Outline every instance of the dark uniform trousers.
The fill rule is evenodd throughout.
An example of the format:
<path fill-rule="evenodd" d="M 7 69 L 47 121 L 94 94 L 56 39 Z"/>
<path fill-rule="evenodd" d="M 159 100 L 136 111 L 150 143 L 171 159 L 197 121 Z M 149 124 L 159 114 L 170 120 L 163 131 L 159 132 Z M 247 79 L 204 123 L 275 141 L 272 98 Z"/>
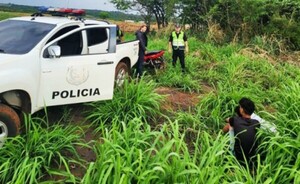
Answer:
<path fill-rule="evenodd" d="M 176 66 L 176 62 L 178 58 L 179 58 L 182 70 L 186 69 L 185 68 L 185 58 L 184 49 L 174 49 L 173 47 L 173 52 L 172 56 L 173 62 L 172 61 L 173 66 Z"/>

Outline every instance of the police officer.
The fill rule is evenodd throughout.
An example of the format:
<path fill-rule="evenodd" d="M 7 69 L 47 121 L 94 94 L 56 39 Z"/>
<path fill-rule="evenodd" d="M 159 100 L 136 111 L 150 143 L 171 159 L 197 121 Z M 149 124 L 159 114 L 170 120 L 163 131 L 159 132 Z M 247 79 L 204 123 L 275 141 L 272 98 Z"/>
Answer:
<path fill-rule="evenodd" d="M 118 24 L 117 27 L 117 31 L 116 29 L 117 33 L 116 37 L 117 35 L 116 39 L 117 37 L 117 43 L 119 43 L 123 42 L 123 36 L 124 36 L 123 32 L 120 28 Z"/>
<path fill-rule="evenodd" d="M 173 59 L 172 63 L 175 68 L 176 65 L 176 63 L 178 56 L 179 58 L 182 70 L 183 73 L 185 70 L 185 51 L 186 53 L 189 51 L 188 46 L 187 38 L 186 34 L 182 31 L 181 32 L 181 28 L 180 24 L 176 24 L 175 27 L 175 31 L 172 32 L 169 38 L 169 53 L 171 53 L 173 49 L 172 59 Z"/>

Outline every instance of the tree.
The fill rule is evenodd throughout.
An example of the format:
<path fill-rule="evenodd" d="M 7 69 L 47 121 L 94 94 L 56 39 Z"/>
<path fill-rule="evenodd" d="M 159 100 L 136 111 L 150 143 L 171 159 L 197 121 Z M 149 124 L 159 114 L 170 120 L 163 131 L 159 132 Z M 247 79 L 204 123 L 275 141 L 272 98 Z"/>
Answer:
<path fill-rule="evenodd" d="M 215 5 L 210 11 L 208 16 L 222 27 L 228 37 L 233 38 L 240 38 L 244 40 L 248 40 L 254 36 L 261 33 L 263 25 L 266 22 L 263 20 L 267 19 L 269 12 L 268 13 L 269 6 L 271 1 L 261 0 L 219 0 Z"/>
<path fill-rule="evenodd" d="M 207 15 L 210 10 L 217 2 L 217 0 L 181 0 L 179 4 L 181 10 L 181 17 L 183 17 L 185 23 L 191 24 L 193 28 L 198 30 L 202 28 L 203 26 L 207 26 Z"/>
<path fill-rule="evenodd" d="M 219 0 L 209 12 L 208 15 L 213 21 L 220 25 L 228 39 L 238 39 L 244 42 L 248 42 L 256 36 L 268 36 L 285 42 L 289 49 L 300 49 L 300 22 L 299 24 L 300 16 L 300 5 L 299 1 L 291 0 Z"/>
<path fill-rule="evenodd" d="M 109 17 L 109 13 L 107 12 L 102 11 L 99 13 L 99 17 L 102 19 L 107 19 Z"/>
<path fill-rule="evenodd" d="M 115 4 L 118 9 L 122 10 L 126 10 L 130 9 L 139 11 L 139 12 L 144 19 L 147 24 L 150 25 L 150 23 L 153 17 L 155 17 L 156 23 L 157 21 L 158 28 L 164 27 L 168 25 L 168 23 L 170 16 L 172 16 L 175 5 L 178 0 L 172 0 L 168 1 L 162 0 L 111 0 L 111 2 Z"/>

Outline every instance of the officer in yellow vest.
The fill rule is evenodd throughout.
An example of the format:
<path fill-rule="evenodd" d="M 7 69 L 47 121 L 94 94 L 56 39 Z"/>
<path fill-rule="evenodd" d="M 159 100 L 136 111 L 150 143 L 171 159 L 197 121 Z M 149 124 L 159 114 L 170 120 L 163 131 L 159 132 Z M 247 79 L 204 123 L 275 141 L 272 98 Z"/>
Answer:
<path fill-rule="evenodd" d="M 120 28 L 118 24 L 117 26 L 117 31 L 116 29 L 117 33 L 116 38 L 117 39 L 117 43 L 120 43 L 124 41 L 123 39 L 124 35 L 122 30 Z"/>
<path fill-rule="evenodd" d="M 172 32 L 169 38 L 169 53 L 171 53 L 173 49 L 172 59 L 174 60 L 172 62 L 173 66 L 176 66 L 176 63 L 178 56 L 179 58 L 182 70 L 183 73 L 185 70 L 185 52 L 187 53 L 189 49 L 188 48 L 187 36 L 186 35 L 182 30 L 181 32 L 181 26 L 178 24 L 176 24 L 175 27 L 175 31 Z"/>

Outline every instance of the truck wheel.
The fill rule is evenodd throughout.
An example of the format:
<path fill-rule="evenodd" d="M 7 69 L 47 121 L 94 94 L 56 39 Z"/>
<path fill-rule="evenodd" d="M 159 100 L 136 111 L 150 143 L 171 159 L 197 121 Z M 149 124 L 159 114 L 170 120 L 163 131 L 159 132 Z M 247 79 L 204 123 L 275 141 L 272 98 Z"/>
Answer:
<path fill-rule="evenodd" d="M 127 65 L 125 64 L 127 63 L 121 62 L 119 63 L 118 64 L 116 68 L 115 75 L 115 85 L 116 87 L 120 87 L 123 86 L 124 82 L 126 78 L 129 74 L 129 70 Z"/>
<path fill-rule="evenodd" d="M 13 137 L 19 134 L 20 123 L 20 119 L 17 113 L 11 108 L 6 105 L 2 104 L 0 104 L 0 147 L 2 147 L 7 137 Z"/>

